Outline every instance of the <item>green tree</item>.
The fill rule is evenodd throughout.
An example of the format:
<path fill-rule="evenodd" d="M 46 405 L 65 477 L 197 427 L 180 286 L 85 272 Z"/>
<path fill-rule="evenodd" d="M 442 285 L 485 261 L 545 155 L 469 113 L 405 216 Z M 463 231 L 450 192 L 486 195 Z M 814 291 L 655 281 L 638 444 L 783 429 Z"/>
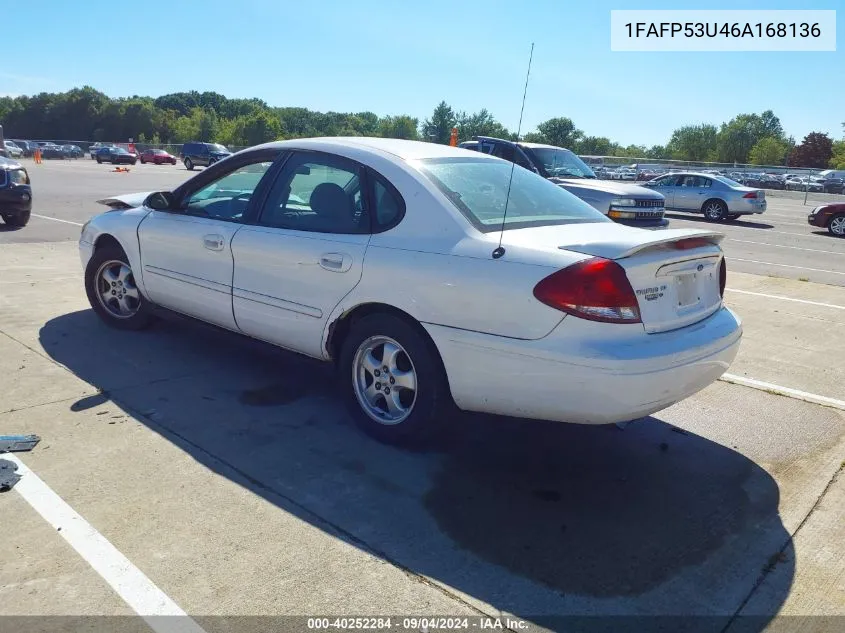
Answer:
<path fill-rule="evenodd" d="M 613 149 L 613 145 L 609 138 L 594 136 L 583 136 L 578 142 L 576 146 L 572 149 L 580 155 L 608 156 Z"/>
<path fill-rule="evenodd" d="M 833 156 L 833 142 L 829 135 L 819 132 L 812 132 L 803 139 L 801 144 L 795 146 L 792 151 L 789 159 L 790 165 L 801 167 L 822 168 L 826 167 Z"/>
<path fill-rule="evenodd" d="M 704 161 L 713 160 L 716 154 L 718 131 L 714 125 L 705 124 L 689 125 L 677 129 L 673 132 L 666 149 L 670 156 L 676 160 L 693 161 Z"/>
<path fill-rule="evenodd" d="M 448 144 L 450 139 L 452 128 L 456 126 L 457 121 L 456 116 L 453 110 L 445 101 L 441 101 L 434 110 L 431 118 L 424 121 L 422 128 L 422 139 L 442 144 Z"/>
<path fill-rule="evenodd" d="M 718 137 L 717 146 L 717 156 L 719 161 L 747 163 L 751 148 L 762 139 L 768 137 L 784 140 L 782 126 L 778 118 L 768 109 L 760 115 L 754 114 L 741 114 L 721 126 Z"/>
<path fill-rule="evenodd" d="M 759 165 L 782 165 L 790 149 L 786 142 L 777 138 L 771 137 L 765 137 L 756 143 L 751 149 L 749 153 L 749 161 L 754 164 Z"/>
<path fill-rule="evenodd" d="M 484 108 L 477 112 L 472 114 L 464 112 L 459 112 L 456 116 L 456 125 L 458 129 L 458 141 L 461 142 L 480 136 L 489 136 L 497 138 L 507 138 L 511 135 L 506 128 L 499 122 L 494 117 L 487 109 Z"/>
<path fill-rule="evenodd" d="M 537 142 L 544 143 L 568 149 L 575 147 L 583 135 L 581 131 L 576 129 L 572 120 L 567 117 L 558 117 L 547 120 L 537 126 L 537 133 L 525 134 L 525 140 L 531 142 Z"/>
<path fill-rule="evenodd" d="M 418 127 L 418 119 L 405 115 L 400 115 L 396 116 L 388 116 L 381 119 L 379 128 L 380 136 L 390 138 L 414 140 L 419 140 Z"/>
<path fill-rule="evenodd" d="M 834 169 L 845 169 L 845 140 L 841 140 L 839 141 L 834 141 L 832 145 L 832 155 L 827 166 Z"/>

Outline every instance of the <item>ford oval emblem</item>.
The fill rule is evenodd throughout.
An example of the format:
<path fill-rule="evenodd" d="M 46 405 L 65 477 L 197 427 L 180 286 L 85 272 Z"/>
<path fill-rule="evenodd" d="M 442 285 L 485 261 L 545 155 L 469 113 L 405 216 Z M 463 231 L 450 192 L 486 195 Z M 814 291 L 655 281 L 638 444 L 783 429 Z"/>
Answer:
<path fill-rule="evenodd" d="M 697 271 L 702 271 L 704 267 L 703 264 L 699 264 L 697 267 Z"/>

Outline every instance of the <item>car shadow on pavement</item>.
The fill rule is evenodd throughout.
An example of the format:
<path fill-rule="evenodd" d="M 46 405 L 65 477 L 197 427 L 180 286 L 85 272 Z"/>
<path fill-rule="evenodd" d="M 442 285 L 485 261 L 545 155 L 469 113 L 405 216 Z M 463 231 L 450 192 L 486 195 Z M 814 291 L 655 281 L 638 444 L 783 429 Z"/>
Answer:
<path fill-rule="evenodd" d="M 685 220 L 702 223 L 716 227 L 721 226 L 735 226 L 762 229 L 775 229 L 774 225 L 769 224 L 757 221 L 744 220 L 740 219 L 730 221 L 718 222 L 711 222 L 703 217 L 692 214 L 686 214 L 666 213 L 665 217 L 671 219 Z"/>
<path fill-rule="evenodd" d="M 789 536 L 778 515 L 779 489 L 772 476 L 741 453 L 661 421 L 659 414 L 626 427 L 565 425 L 466 413 L 456 417 L 446 438 L 435 450 L 409 451 L 381 445 L 357 431 L 335 396 L 331 367 L 238 336 L 170 317 L 144 332 L 120 332 L 104 326 L 91 311 L 79 311 L 46 322 L 39 340 L 51 357 L 103 392 L 71 404 L 70 411 L 81 411 L 110 400 L 212 470 L 320 528 L 412 572 L 444 584 L 502 610 L 560 629 L 552 618 L 570 614 L 710 614 L 702 629 L 720 631 L 758 582 L 772 552 L 787 548 L 779 563 L 792 579 L 795 561 Z M 785 599 L 790 583 L 785 584 L 771 614 L 757 620 L 749 630 L 761 630 Z"/>

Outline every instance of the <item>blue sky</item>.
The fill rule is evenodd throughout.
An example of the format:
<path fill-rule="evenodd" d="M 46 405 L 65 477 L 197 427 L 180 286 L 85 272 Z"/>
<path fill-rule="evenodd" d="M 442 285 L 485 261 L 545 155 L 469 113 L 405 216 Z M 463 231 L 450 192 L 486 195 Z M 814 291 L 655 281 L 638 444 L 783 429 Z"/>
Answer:
<path fill-rule="evenodd" d="M 509 129 L 517 125 L 530 44 L 536 43 L 522 132 L 553 116 L 570 116 L 580 130 L 627 144 L 665 143 L 674 128 L 687 123 L 720 123 L 739 113 L 771 109 L 779 116 L 787 133 L 799 139 L 816 129 L 841 139 L 845 110 L 845 54 L 841 43 L 837 52 L 751 53 L 638 53 L 610 52 L 610 9 L 763 9 L 842 9 L 837 15 L 837 31 L 845 32 L 842 0 L 770 2 L 703 0 L 695 2 L 529 0 L 504 2 L 489 0 L 404 2 L 374 1 L 207 0 L 192 2 L 149 0 L 141 2 L 41 0 L 5 13 L 4 47 L 20 52 L 0 73 L 0 95 L 60 91 L 87 83 L 111 96 L 152 95 L 191 90 L 212 90 L 230 97 L 260 97 L 273 106 L 302 106 L 317 110 L 373 111 L 380 115 L 405 113 L 425 119 L 441 99 L 460 110 L 474 111 L 486 106 Z"/>

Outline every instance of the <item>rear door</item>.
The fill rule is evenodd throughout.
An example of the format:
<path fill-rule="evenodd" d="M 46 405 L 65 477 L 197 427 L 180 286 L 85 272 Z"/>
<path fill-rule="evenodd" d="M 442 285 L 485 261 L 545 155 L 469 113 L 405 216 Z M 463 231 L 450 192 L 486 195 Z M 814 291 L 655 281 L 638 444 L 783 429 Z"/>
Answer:
<path fill-rule="evenodd" d="M 271 188 L 256 224 L 245 227 L 236 234 L 232 243 L 234 262 L 233 301 L 235 318 L 240 329 L 251 336 L 315 357 L 323 357 L 322 337 L 328 317 L 341 300 L 361 280 L 364 257 L 370 238 L 370 216 L 366 169 L 353 161 L 331 154 L 301 151 L 293 153 L 287 160 Z"/>

